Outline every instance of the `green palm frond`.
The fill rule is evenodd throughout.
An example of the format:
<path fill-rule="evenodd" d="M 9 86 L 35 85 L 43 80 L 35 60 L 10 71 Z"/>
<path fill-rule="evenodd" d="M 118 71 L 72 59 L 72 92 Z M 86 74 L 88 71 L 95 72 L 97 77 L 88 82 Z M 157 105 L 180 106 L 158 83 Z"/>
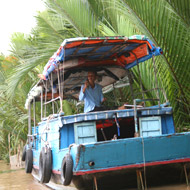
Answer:
<path fill-rule="evenodd" d="M 190 101 L 189 96 L 188 80 L 190 71 L 189 63 L 190 57 L 189 51 L 190 37 L 189 29 L 188 25 L 184 23 L 184 18 L 186 18 L 187 13 L 182 14 L 180 11 L 183 9 L 177 7 L 178 2 L 161 0 L 161 1 L 156 0 L 152 1 L 125 0 L 123 1 L 118 1 L 118 7 L 124 15 L 126 15 L 136 27 L 140 29 L 141 32 L 145 34 L 158 46 L 163 47 L 164 53 L 162 61 L 156 62 L 157 68 L 160 74 L 160 80 L 164 82 L 162 82 L 165 90 L 175 110 L 177 117 L 181 117 L 179 110 L 181 111 L 185 109 L 186 114 L 186 118 L 189 118 L 190 111 L 188 106 Z M 181 7 L 185 7 L 187 1 L 183 0 L 185 1 L 180 1 Z"/>
<path fill-rule="evenodd" d="M 167 0 L 167 1 L 171 6 L 173 10 L 174 13 L 179 15 L 185 24 L 189 27 L 190 27 L 190 4 L 189 0 L 180 0 L 182 1 L 174 0 Z"/>
<path fill-rule="evenodd" d="M 76 0 L 69 0 L 65 1 L 59 0 L 54 1 L 52 0 L 48 0 L 47 3 L 48 6 L 51 11 L 53 11 L 61 17 L 62 17 L 68 21 L 75 29 L 79 37 L 80 36 L 92 36 L 96 35 L 96 31 L 97 21 L 95 16 L 91 10 L 89 4 L 86 2 L 82 0 L 74 1 Z"/>

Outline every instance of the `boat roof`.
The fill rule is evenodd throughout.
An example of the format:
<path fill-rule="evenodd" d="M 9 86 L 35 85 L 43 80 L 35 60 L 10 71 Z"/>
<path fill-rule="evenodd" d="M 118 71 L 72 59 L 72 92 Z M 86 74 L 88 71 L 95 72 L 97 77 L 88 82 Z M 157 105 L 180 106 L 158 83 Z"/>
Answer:
<path fill-rule="evenodd" d="M 65 63 L 70 60 L 78 59 L 78 64 L 76 65 L 70 63 L 69 68 L 74 67 L 90 67 L 106 65 L 118 65 L 124 67 L 128 69 L 132 67 L 141 62 L 143 62 L 152 57 L 152 55 L 158 55 L 162 54 L 161 48 L 155 46 L 152 41 L 151 41 L 144 35 L 134 35 L 130 37 L 123 36 L 107 37 L 81 37 L 75 38 L 65 39 L 55 54 L 50 58 L 49 62 L 56 62 Z M 67 68 L 67 66 L 64 67 Z"/>
<path fill-rule="evenodd" d="M 64 86 L 63 96 L 65 99 L 69 98 L 73 98 L 78 99 L 78 95 L 82 84 L 83 84 L 87 78 L 87 72 L 90 70 L 94 70 L 98 73 L 98 78 L 97 82 L 103 87 L 103 92 L 109 91 L 114 88 L 120 87 L 128 84 L 128 79 L 126 74 L 126 70 L 130 69 L 136 65 L 149 59 L 154 55 L 156 56 L 162 54 L 162 49 L 154 45 L 152 41 L 148 39 L 145 35 L 136 35 L 129 37 L 124 36 L 104 37 L 81 37 L 75 38 L 65 39 L 59 48 L 49 60 L 44 69 L 44 73 L 48 75 L 52 74 L 53 81 L 54 87 L 56 84 L 58 89 L 58 71 L 63 74 L 59 76 L 61 80 L 61 86 Z M 43 81 L 39 81 L 31 91 L 30 91 L 28 97 L 32 94 L 33 89 L 40 86 L 42 87 L 44 83 Z M 49 83 L 48 89 L 51 84 Z M 51 89 L 49 93 L 51 94 Z M 39 92 L 38 95 L 39 98 Z"/>

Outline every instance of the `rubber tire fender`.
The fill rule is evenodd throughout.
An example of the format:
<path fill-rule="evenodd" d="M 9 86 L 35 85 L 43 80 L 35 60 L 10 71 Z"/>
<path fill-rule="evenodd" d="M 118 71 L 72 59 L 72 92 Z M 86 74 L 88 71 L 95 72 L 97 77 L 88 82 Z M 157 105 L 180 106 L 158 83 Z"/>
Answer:
<path fill-rule="evenodd" d="M 61 178 L 62 184 L 66 186 L 70 185 L 71 181 L 73 177 L 73 160 L 70 154 L 68 154 L 63 158 L 61 168 Z"/>
<path fill-rule="evenodd" d="M 52 151 L 51 149 L 47 147 L 43 147 L 40 153 L 39 162 L 39 174 L 40 182 L 43 183 L 48 183 L 50 181 L 52 172 Z"/>
<path fill-rule="evenodd" d="M 21 160 L 24 161 L 25 161 L 26 157 L 26 145 L 25 145 L 22 152 L 22 156 Z"/>
<path fill-rule="evenodd" d="M 26 148 L 25 162 L 25 172 L 27 173 L 31 173 L 32 172 L 33 164 L 33 152 L 31 148 L 27 149 Z"/>

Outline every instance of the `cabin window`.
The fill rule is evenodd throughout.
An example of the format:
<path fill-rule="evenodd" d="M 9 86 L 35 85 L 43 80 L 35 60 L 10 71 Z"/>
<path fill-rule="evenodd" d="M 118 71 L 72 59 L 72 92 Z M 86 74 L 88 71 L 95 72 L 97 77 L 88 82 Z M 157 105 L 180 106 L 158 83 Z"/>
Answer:
<path fill-rule="evenodd" d="M 96 122 L 97 133 L 97 137 L 98 141 L 113 140 L 114 138 L 121 139 L 126 138 L 130 138 L 134 137 L 135 130 L 134 125 L 134 119 L 132 118 L 122 118 L 118 119 L 119 127 L 119 129 L 117 126 L 115 120 L 111 119 L 107 120 L 99 121 Z"/>
<path fill-rule="evenodd" d="M 75 138 L 75 143 L 78 144 L 84 143 L 97 142 L 96 126 L 96 122 L 84 122 L 80 123 L 76 123 L 74 124 Z"/>

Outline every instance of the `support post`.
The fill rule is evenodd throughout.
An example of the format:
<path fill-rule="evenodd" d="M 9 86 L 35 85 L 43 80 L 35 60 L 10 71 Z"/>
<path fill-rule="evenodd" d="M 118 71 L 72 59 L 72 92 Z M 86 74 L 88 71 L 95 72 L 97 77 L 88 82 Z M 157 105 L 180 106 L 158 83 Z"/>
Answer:
<path fill-rule="evenodd" d="M 184 165 L 184 171 L 186 180 L 186 184 L 189 189 L 189 182 L 187 173 L 186 162 Z"/>
<path fill-rule="evenodd" d="M 157 99 L 159 99 L 158 104 L 160 108 L 160 100 L 159 93 L 158 84 L 157 75 L 155 74 L 157 74 L 156 70 L 155 61 L 155 57 L 154 54 L 152 57 L 153 61 L 153 65 L 155 78 L 157 93 Z"/>
<path fill-rule="evenodd" d="M 44 117 L 46 117 L 46 109 L 47 95 L 47 79 L 45 82 L 45 98 L 44 105 L 45 103 L 44 107 L 45 105 L 44 110 Z"/>
<path fill-rule="evenodd" d="M 41 121 L 43 117 L 43 86 L 41 89 Z"/>
<path fill-rule="evenodd" d="M 140 71 L 139 64 L 137 64 L 137 67 L 139 75 L 140 86 L 141 88 L 143 100 L 145 97 L 144 96 L 144 92 L 142 80 Z"/>
<path fill-rule="evenodd" d="M 98 190 L 97 183 L 97 181 L 96 176 L 93 176 L 94 180 L 95 190 Z"/>
<path fill-rule="evenodd" d="M 132 87 L 133 80 L 130 72 L 127 68 L 126 72 L 127 72 L 128 79 L 129 77 L 130 90 L 133 101 L 135 97 L 134 98 L 133 85 Z"/>
<path fill-rule="evenodd" d="M 53 101 L 54 97 L 54 93 L 53 80 L 53 76 L 51 72 L 51 80 L 50 81 L 52 94 L 52 99 Z M 52 100 L 52 108 L 53 113 L 54 115 L 54 103 Z"/>
<path fill-rule="evenodd" d="M 36 119 L 35 106 L 35 96 L 33 99 L 33 114 L 34 126 L 33 124 L 34 128 L 34 135 L 36 132 Z"/>
<path fill-rule="evenodd" d="M 60 98 L 60 111 L 62 114 L 63 110 L 62 104 L 63 96 L 61 88 L 60 73 L 59 69 L 59 65 L 58 63 L 58 68 L 57 72 L 58 80 L 59 94 Z"/>
<path fill-rule="evenodd" d="M 31 103 L 29 103 L 28 114 L 28 140 L 29 146 L 30 148 L 31 140 Z"/>
<path fill-rule="evenodd" d="M 140 190 L 145 190 L 145 188 L 143 182 L 142 173 L 140 169 L 138 169 L 136 170 L 137 178 L 137 189 Z"/>
<path fill-rule="evenodd" d="M 136 99 L 132 100 L 134 101 L 134 118 L 135 128 L 135 132 L 134 137 L 139 137 L 138 125 L 137 120 L 137 110 Z"/>

